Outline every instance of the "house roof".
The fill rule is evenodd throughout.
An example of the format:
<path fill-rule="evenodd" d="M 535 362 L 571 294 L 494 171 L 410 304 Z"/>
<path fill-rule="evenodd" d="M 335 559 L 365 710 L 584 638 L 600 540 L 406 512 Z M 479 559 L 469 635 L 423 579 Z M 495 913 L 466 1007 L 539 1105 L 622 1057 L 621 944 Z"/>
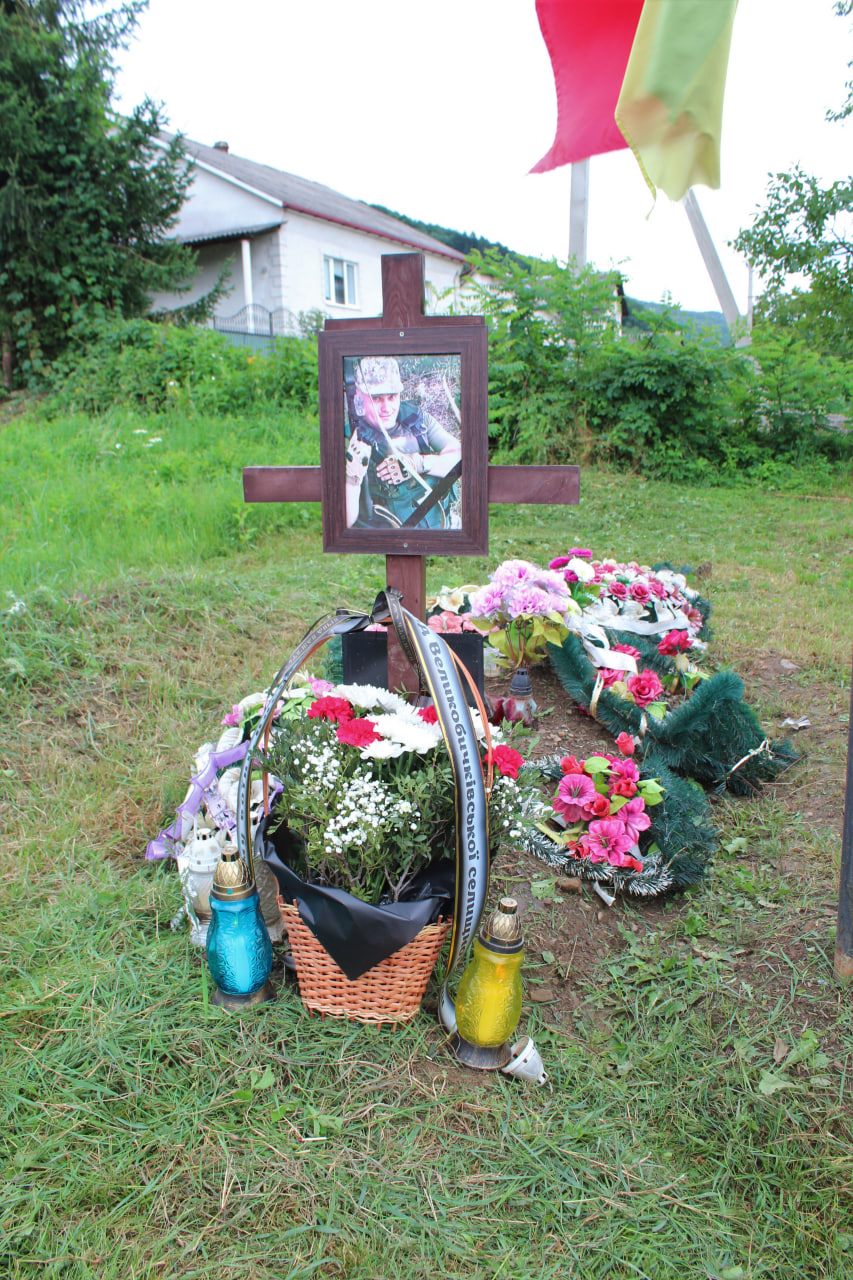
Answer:
<path fill-rule="evenodd" d="M 187 153 L 204 167 L 264 196 L 286 209 L 336 223 L 462 263 L 466 261 L 464 255 L 445 244 L 362 202 L 343 195 L 326 186 L 235 155 L 222 148 L 209 146 L 184 138 Z M 250 228 L 233 228 L 233 234 L 248 233 Z"/>

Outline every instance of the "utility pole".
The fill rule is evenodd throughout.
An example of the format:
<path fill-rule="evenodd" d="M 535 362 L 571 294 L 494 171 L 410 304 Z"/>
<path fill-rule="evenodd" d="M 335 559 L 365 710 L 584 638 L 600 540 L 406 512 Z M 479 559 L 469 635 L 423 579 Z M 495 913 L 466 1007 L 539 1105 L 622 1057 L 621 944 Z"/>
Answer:
<path fill-rule="evenodd" d="M 722 311 L 731 331 L 735 328 L 742 320 L 722 265 L 695 196 L 691 187 L 682 200 L 683 205 L 710 277 Z M 735 345 L 739 347 L 749 345 L 751 341 L 750 333 L 738 338 Z"/>
<path fill-rule="evenodd" d="M 587 265 L 587 234 L 589 199 L 589 158 L 571 164 L 571 170 L 569 248 L 569 263 L 573 260 L 578 269 Z"/>

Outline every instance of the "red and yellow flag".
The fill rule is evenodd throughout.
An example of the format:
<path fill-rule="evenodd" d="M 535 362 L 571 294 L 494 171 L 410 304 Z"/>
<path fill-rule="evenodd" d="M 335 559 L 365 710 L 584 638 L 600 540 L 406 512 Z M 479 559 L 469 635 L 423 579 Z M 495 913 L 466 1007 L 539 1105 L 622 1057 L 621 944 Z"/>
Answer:
<path fill-rule="evenodd" d="M 537 12 L 554 71 L 558 103 L 557 135 L 550 151 L 531 171 L 536 173 L 629 144 L 653 192 L 658 186 L 675 201 L 682 198 L 693 184 L 720 187 L 720 145 L 725 79 L 737 0 L 598 0 L 537 0 Z"/>

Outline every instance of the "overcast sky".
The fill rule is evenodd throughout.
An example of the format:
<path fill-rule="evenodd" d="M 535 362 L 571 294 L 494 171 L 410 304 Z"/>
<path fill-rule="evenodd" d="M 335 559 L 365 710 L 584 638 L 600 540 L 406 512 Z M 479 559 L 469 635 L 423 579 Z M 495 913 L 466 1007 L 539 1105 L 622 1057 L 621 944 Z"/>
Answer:
<path fill-rule="evenodd" d="M 430 0 L 429 5 L 385 0 L 152 0 L 132 47 L 120 56 L 119 105 L 127 109 L 148 96 L 163 104 L 170 126 L 205 144 L 226 140 L 232 152 L 327 185 L 345 194 L 418 218 L 498 240 L 521 252 L 563 259 L 568 255 L 569 168 L 534 176 L 527 172 L 551 145 L 557 117 L 553 76 L 532 0 Z M 836 17 L 831 0 L 740 0 L 730 57 L 722 147 L 722 189 L 695 188 L 741 312 L 747 308 L 748 269 L 726 246 L 760 203 L 769 173 L 799 163 L 825 180 L 850 176 L 853 126 L 826 123 L 825 110 L 841 105 L 853 50 L 852 20 Z M 632 154 L 626 150 L 591 160 L 588 257 L 598 268 L 621 267 L 630 296 L 656 301 L 667 295 L 688 309 L 719 309 L 683 209 L 660 194 L 655 206 Z"/>

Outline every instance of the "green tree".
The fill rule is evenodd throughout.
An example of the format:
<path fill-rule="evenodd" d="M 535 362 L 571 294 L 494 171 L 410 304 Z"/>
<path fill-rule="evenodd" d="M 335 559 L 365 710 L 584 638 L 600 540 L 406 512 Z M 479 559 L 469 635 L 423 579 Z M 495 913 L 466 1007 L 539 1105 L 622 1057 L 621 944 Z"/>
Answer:
<path fill-rule="evenodd" d="M 189 184 L 189 168 L 180 138 L 163 144 L 159 111 L 148 99 L 125 118 L 111 111 L 116 51 L 125 46 L 148 0 L 130 0 L 109 13 L 88 17 L 89 0 L 0 0 L 0 337 L 3 347 L 4 382 L 10 386 L 15 365 L 18 380 L 34 382 L 53 359 L 110 315 L 129 317 L 147 313 L 151 291 L 183 288 L 195 270 L 192 253 L 169 238 Z"/>
<path fill-rule="evenodd" d="M 853 176 L 825 187 L 797 165 L 790 172 L 778 173 L 771 180 L 764 205 L 749 228 L 742 230 L 732 244 L 757 270 L 767 285 L 757 308 L 757 317 L 795 331 L 796 335 L 823 352 L 849 358 L 853 354 Z M 853 114 L 853 80 L 847 86 L 847 98 L 839 110 L 826 112 L 829 120 L 842 120 Z M 834 7 L 839 16 L 847 18 L 853 11 L 853 0 L 839 0 Z M 790 288 L 791 277 L 803 277 L 803 285 Z"/>
<path fill-rule="evenodd" d="M 528 463 L 552 462 L 569 448 L 577 458 L 585 453 L 586 432 L 582 386 L 588 352 L 619 324 L 618 273 L 599 274 L 589 267 L 577 270 L 553 261 L 505 257 L 493 250 L 485 255 L 475 251 L 469 256 L 476 275 L 469 286 L 475 292 L 477 308 L 486 314 L 489 325 L 489 414 L 491 455 Z"/>

